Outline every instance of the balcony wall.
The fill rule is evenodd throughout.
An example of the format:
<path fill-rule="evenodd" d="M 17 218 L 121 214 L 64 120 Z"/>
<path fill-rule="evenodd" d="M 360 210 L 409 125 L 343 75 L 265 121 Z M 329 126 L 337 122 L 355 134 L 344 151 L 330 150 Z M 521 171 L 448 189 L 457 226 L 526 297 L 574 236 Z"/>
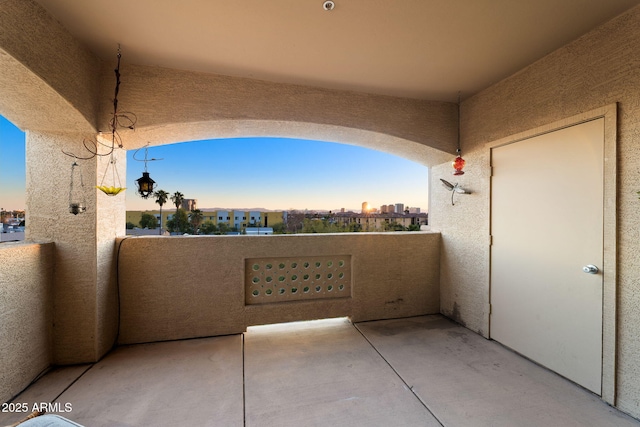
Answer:
<path fill-rule="evenodd" d="M 612 104 L 617 104 L 617 176 L 608 176 L 607 180 L 617 182 L 617 197 L 607 202 L 615 204 L 617 212 L 617 245 L 608 251 L 616 252 L 617 262 L 616 298 L 615 305 L 617 320 L 615 325 L 607 324 L 608 329 L 616 328 L 616 343 L 604 342 L 609 355 L 615 350 L 615 380 L 615 391 L 605 391 L 618 408 L 636 417 L 640 417 L 640 299 L 640 245 L 638 195 L 640 113 L 640 5 L 616 18 L 504 80 L 464 101 L 461 107 L 461 133 L 462 151 L 467 162 L 466 173 L 459 181 L 460 185 L 472 191 L 472 195 L 458 198 L 459 202 L 453 207 L 436 179 L 432 180 L 429 220 L 432 226 L 442 231 L 442 313 L 484 336 L 489 336 L 490 202 L 490 179 L 491 173 L 488 143 Z M 431 171 L 432 178 L 451 176 L 451 163 L 436 166 Z"/>
<path fill-rule="evenodd" d="M 0 344 L 0 398 L 0 402 L 5 402 L 25 388 L 36 376 L 51 364 L 52 294 L 54 255 L 54 247 L 52 243 L 44 244 L 3 243 L 0 247 Z"/>
<path fill-rule="evenodd" d="M 439 312 L 439 289 L 440 237 L 438 233 L 417 232 L 413 233 L 359 233 L 257 236 L 130 237 L 118 240 L 118 261 L 120 321 L 118 344 L 127 344 L 239 333 L 251 325 L 346 316 L 358 321 L 406 317 Z"/>

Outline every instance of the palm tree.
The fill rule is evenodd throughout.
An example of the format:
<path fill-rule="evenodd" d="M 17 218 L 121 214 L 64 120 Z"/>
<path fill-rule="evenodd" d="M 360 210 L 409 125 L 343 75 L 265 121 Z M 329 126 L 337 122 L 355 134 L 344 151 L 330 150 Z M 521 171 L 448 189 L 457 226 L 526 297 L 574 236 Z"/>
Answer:
<path fill-rule="evenodd" d="M 159 190 L 154 192 L 154 195 L 156 199 L 155 201 L 160 207 L 160 229 L 159 234 L 162 234 L 162 208 L 164 204 L 165 204 L 169 197 L 169 193 L 163 190 Z"/>
<path fill-rule="evenodd" d="M 199 234 L 198 230 L 203 218 L 203 214 L 201 210 L 199 209 L 193 209 L 195 210 L 191 210 L 191 212 L 189 216 L 191 223 L 194 229 L 195 234 Z"/>
<path fill-rule="evenodd" d="M 179 224 L 178 211 L 180 208 L 184 199 L 184 195 L 181 192 L 177 191 L 171 196 L 171 199 L 173 203 L 176 207 L 175 224 L 175 228 L 178 230 L 182 229 L 181 228 L 181 224 Z"/>
<path fill-rule="evenodd" d="M 182 204 L 182 203 L 184 200 L 184 196 L 181 192 L 177 191 L 171 196 L 171 199 L 173 203 L 176 207 L 176 210 L 179 209 Z"/>

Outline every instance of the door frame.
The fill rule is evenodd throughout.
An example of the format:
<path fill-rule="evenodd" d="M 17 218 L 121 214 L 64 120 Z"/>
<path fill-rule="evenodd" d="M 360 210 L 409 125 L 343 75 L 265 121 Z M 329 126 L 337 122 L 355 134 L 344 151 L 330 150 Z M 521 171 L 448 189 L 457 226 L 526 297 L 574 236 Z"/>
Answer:
<path fill-rule="evenodd" d="M 604 128 L 603 211 L 603 300 L 602 323 L 603 327 L 602 358 L 602 399 L 612 405 L 616 406 L 616 377 L 617 283 L 617 104 L 613 103 L 606 106 L 563 119 L 555 122 L 516 134 L 485 144 L 490 163 L 493 149 L 577 125 L 600 118 L 604 118 Z M 489 300 L 491 303 L 491 272 L 492 262 L 490 249 L 489 254 Z M 491 199 L 493 190 L 490 183 L 489 228 L 491 236 Z M 489 337 L 491 337 L 491 319 L 489 315 Z"/>

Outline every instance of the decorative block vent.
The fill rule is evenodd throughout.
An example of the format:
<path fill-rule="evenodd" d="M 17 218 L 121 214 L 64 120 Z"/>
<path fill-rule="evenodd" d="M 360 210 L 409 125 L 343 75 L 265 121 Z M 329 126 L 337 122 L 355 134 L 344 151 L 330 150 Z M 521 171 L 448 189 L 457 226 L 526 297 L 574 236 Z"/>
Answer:
<path fill-rule="evenodd" d="M 291 301 L 351 297 L 351 255 L 334 255 L 330 256 L 283 258 L 257 258 L 245 260 L 245 305 L 273 303 Z"/>

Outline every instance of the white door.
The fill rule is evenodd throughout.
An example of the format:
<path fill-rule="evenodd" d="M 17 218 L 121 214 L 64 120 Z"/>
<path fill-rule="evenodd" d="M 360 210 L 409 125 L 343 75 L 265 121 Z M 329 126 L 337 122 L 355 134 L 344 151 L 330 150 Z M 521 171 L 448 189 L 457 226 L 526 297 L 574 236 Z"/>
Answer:
<path fill-rule="evenodd" d="M 603 278 L 601 272 L 594 274 L 582 271 L 584 266 L 592 265 L 602 268 L 603 252 L 603 181 L 604 119 L 598 119 L 492 149 L 491 212 L 491 300 L 490 337 L 601 396 L 602 358 L 602 326 Z"/>

